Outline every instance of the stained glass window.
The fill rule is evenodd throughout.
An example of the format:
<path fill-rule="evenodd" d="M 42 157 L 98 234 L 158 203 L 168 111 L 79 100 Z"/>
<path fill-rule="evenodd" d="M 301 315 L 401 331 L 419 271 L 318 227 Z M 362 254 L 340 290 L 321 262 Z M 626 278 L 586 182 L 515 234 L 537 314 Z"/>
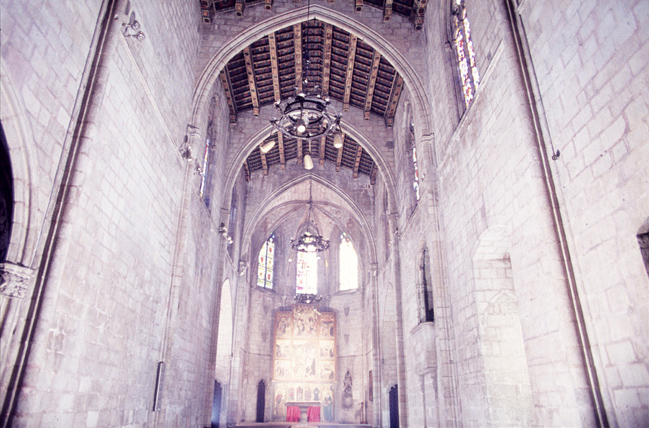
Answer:
<path fill-rule="evenodd" d="M 349 238 L 345 233 L 342 233 L 339 254 L 339 264 L 340 268 L 339 275 L 339 289 L 342 291 L 358 289 L 358 259 L 356 251 L 353 244 Z"/>
<path fill-rule="evenodd" d="M 275 234 L 273 233 L 266 241 L 259 252 L 258 263 L 258 270 L 257 285 L 264 288 L 273 289 L 274 262 L 275 252 Z"/>
<path fill-rule="evenodd" d="M 470 105 L 473 100 L 480 83 L 480 77 L 475 58 L 475 53 L 471 37 L 470 25 L 464 0 L 455 0 L 455 4 L 453 20 L 454 42 L 457 56 L 460 75 L 460 81 L 466 107 Z"/>
<path fill-rule="evenodd" d="M 301 294 L 317 294 L 317 284 L 318 268 L 317 264 L 318 258 L 316 251 L 297 251 L 297 268 L 296 289 L 296 293 Z"/>
<path fill-rule="evenodd" d="M 413 188 L 417 202 L 420 200 L 420 195 L 419 174 L 417 157 L 417 153 L 414 134 L 414 126 L 411 126 L 410 139 L 412 154 L 413 167 L 414 171 L 413 184 Z"/>

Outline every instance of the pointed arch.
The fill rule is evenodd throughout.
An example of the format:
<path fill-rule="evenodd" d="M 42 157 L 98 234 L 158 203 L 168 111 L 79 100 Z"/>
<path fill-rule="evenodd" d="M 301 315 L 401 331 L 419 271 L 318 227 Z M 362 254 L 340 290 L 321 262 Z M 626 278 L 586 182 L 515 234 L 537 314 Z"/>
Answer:
<path fill-rule="evenodd" d="M 419 75 L 406 58 L 393 44 L 377 31 L 360 21 L 324 6 L 316 4 L 297 8 L 271 17 L 245 30 L 236 36 L 214 55 L 203 70 L 195 88 L 193 102 L 192 123 L 197 123 L 209 98 L 210 90 L 218 78 L 218 73 L 227 63 L 233 57 L 242 49 L 262 37 L 287 26 L 302 22 L 308 19 L 315 19 L 337 26 L 342 29 L 361 38 L 385 57 L 404 79 L 404 83 L 412 93 L 415 106 L 415 114 L 421 118 L 425 128 L 424 133 L 429 133 L 432 128 L 429 100 Z"/>
<path fill-rule="evenodd" d="M 36 233 L 29 233 L 33 226 L 31 222 L 32 216 L 31 191 L 33 180 L 31 176 L 32 164 L 28 149 L 34 141 L 26 111 L 21 98 L 17 93 L 3 62 L 0 63 L 0 118 L 7 143 L 13 178 L 13 209 L 11 239 L 6 257 L 7 262 L 24 266 L 31 266 L 36 243 L 35 239 Z"/>
<path fill-rule="evenodd" d="M 396 206 L 395 195 L 396 181 L 389 163 L 375 146 L 371 142 L 370 138 L 366 136 L 352 125 L 347 123 L 343 122 L 345 132 L 361 145 L 365 149 L 375 162 L 385 183 L 388 190 L 389 202 L 391 211 L 396 211 Z M 273 127 L 268 123 L 248 140 L 235 155 L 233 159 L 228 163 L 228 169 L 226 174 L 225 189 L 232 189 L 238 177 L 243 164 L 252 151 L 256 149 L 273 131 Z M 229 201 L 224 201 L 224 206 L 229 206 Z M 317 176 L 313 175 L 314 182 Z M 291 187 L 288 184 L 283 187 Z M 330 186 L 332 189 L 336 186 Z M 347 199 L 352 203 L 351 199 Z"/>
<path fill-rule="evenodd" d="M 272 211 L 280 209 L 287 213 L 303 209 L 307 201 L 288 199 L 284 197 L 293 188 L 297 186 L 306 186 L 310 182 L 329 193 L 330 197 L 326 200 L 318 200 L 313 202 L 314 209 L 328 215 L 325 210 L 329 208 L 335 208 L 345 213 L 352 219 L 357 222 L 367 242 L 369 258 L 368 263 L 374 263 L 376 259 L 376 253 L 374 232 L 370 225 L 370 221 L 352 198 L 332 183 L 320 176 L 310 173 L 306 173 L 285 183 L 267 196 L 249 218 L 255 219 L 246 225 L 242 239 L 243 246 L 250 242 L 252 235 L 261 221 Z M 274 230 L 281 220 L 277 220 L 275 223 L 268 225 L 270 230 Z M 335 223 L 341 219 L 332 218 Z M 339 228 L 343 229 L 343 224 L 339 224 Z"/>
<path fill-rule="evenodd" d="M 321 5 L 312 5 L 308 7 L 300 7 L 271 17 L 248 28 L 234 37 L 215 53 L 204 68 L 198 80 L 193 94 L 191 124 L 201 123 L 210 100 L 212 89 L 218 79 L 219 72 L 238 52 L 258 39 L 282 28 L 313 18 L 338 27 L 361 38 L 383 56 L 396 70 L 404 80 L 404 84 L 411 94 L 414 112 L 421 128 L 417 131 L 424 136 L 432 135 L 433 126 L 429 99 L 424 84 L 419 77 L 420 73 L 416 71 L 404 54 L 380 33 L 363 22 Z M 395 181 L 387 162 L 370 140 L 351 127 L 349 133 L 370 155 L 376 163 L 389 191 L 390 209 L 396 212 Z M 270 134 L 271 126 L 267 125 L 240 150 L 231 162 L 227 175 L 226 190 L 231 188 L 243 162 L 255 146 Z"/>

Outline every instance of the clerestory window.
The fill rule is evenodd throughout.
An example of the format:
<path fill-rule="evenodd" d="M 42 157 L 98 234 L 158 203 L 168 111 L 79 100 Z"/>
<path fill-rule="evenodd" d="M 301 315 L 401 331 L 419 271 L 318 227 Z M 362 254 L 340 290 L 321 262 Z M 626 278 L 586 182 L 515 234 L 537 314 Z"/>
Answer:
<path fill-rule="evenodd" d="M 296 294 L 317 294 L 318 288 L 318 257 L 314 246 L 312 251 L 297 251 L 297 265 L 296 288 Z M 306 235 L 311 235 L 308 231 Z"/>
<path fill-rule="evenodd" d="M 341 240 L 339 250 L 339 290 L 342 291 L 356 290 L 358 287 L 358 256 L 351 240 L 346 233 L 342 232 L 341 235 Z"/>
<path fill-rule="evenodd" d="M 259 253 L 258 262 L 258 268 L 257 285 L 262 288 L 273 289 L 274 270 L 275 250 L 275 233 L 272 233 L 263 245 Z"/>
<path fill-rule="evenodd" d="M 474 47 L 472 42 L 470 25 L 464 0 L 455 0 L 452 21 L 454 42 L 459 71 L 460 82 L 463 94 L 465 106 L 469 107 L 472 102 L 480 84 L 480 75 L 476 63 Z"/>

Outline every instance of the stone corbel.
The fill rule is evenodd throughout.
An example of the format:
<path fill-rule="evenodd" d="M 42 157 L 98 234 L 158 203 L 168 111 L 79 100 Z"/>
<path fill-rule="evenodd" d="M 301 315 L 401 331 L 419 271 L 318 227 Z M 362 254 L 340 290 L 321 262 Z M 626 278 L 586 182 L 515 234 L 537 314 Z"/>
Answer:
<path fill-rule="evenodd" d="M 33 269 L 6 262 L 1 264 L 0 265 L 0 295 L 15 298 L 23 298 L 28 295 L 33 287 L 33 280 L 35 271 Z"/>
<path fill-rule="evenodd" d="M 248 266 L 246 261 L 244 260 L 239 260 L 238 268 L 238 272 L 239 276 L 244 276 L 247 270 Z"/>

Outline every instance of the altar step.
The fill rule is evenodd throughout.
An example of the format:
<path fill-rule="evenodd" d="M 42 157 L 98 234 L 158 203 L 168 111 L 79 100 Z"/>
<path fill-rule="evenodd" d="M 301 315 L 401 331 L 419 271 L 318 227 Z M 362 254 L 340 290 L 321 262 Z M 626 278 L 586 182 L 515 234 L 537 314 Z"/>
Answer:
<path fill-rule="evenodd" d="M 238 428 L 372 428 L 372 426 L 368 424 L 342 424 L 327 422 L 267 422 L 263 423 L 249 422 L 242 422 L 235 425 Z"/>

